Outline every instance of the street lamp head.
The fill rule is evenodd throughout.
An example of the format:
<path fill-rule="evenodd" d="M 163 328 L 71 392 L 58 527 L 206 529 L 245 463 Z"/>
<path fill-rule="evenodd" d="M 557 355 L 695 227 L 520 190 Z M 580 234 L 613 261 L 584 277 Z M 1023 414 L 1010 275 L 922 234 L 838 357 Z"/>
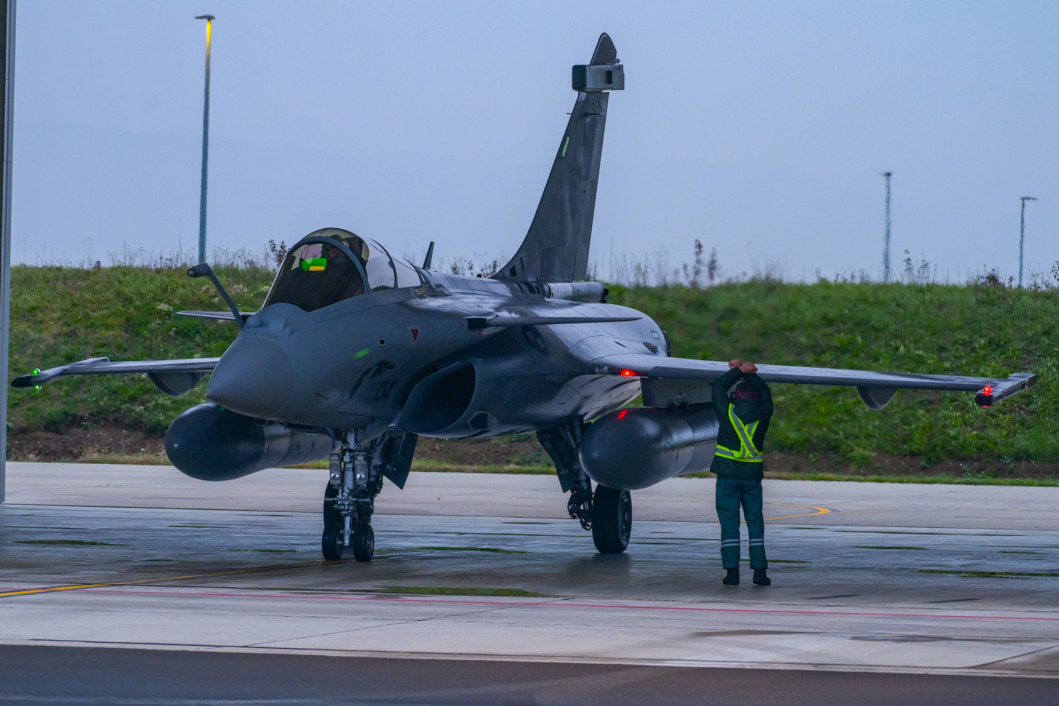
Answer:
<path fill-rule="evenodd" d="M 880 174 L 880 176 L 889 177 L 891 177 L 892 176 L 892 172 L 888 171 Z"/>
<path fill-rule="evenodd" d="M 1023 201 L 1031 201 L 1038 200 L 1037 197 L 1028 196 L 1024 196 L 1019 198 Z"/>
<path fill-rule="evenodd" d="M 215 20 L 215 16 L 211 15 L 202 15 L 200 16 L 196 16 L 195 19 L 201 19 L 209 21 Z"/>

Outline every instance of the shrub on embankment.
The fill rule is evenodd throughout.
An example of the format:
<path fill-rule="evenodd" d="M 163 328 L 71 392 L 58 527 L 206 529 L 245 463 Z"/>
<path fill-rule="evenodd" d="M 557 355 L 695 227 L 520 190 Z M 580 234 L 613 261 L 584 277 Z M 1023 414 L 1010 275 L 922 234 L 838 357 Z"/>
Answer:
<path fill-rule="evenodd" d="M 612 288 L 612 302 L 643 310 L 667 329 L 676 356 L 725 360 L 732 357 L 781 364 L 919 372 L 989 375 L 1031 370 L 1040 376 L 1037 386 L 986 410 L 975 407 L 971 394 L 900 391 L 883 412 L 867 411 L 853 389 L 774 385 L 777 414 L 768 442 L 768 450 L 810 459 L 829 457 L 866 468 L 886 457 L 917 457 L 925 466 L 946 460 L 1059 463 L 1059 362 L 1056 314 L 1059 290 L 1031 291 L 992 286 L 820 283 L 808 285 L 755 281 L 698 289 L 682 287 Z M 19 266 L 12 269 L 10 376 L 104 354 L 115 360 L 220 356 L 236 332 L 230 323 L 175 316 L 180 309 L 224 310 L 224 306 L 208 281 L 188 279 L 185 270 L 118 267 L 94 269 Z M 57 432 L 115 423 L 159 438 L 178 413 L 203 400 L 204 384 L 178 400 L 159 393 L 144 375 L 74 377 L 35 391 L 9 390 L 10 436 L 44 430 Z M 257 310 L 274 275 L 266 268 L 221 269 L 219 276 L 243 311 Z"/>

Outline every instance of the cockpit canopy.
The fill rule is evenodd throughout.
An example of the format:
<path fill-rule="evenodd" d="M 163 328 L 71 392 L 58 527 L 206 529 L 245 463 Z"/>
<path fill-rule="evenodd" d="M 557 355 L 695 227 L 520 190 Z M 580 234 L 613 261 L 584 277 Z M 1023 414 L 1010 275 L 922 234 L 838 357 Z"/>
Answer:
<path fill-rule="evenodd" d="M 400 287 L 415 287 L 422 283 L 418 273 L 408 263 L 393 259 L 377 241 L 363 239 L 352 232 L 336 228 L 326 228 L 311 233 L 296 244 L 285 258 L 264 304 L 288 303 L 310 312 L 346 299 L 372 292 Z"/>

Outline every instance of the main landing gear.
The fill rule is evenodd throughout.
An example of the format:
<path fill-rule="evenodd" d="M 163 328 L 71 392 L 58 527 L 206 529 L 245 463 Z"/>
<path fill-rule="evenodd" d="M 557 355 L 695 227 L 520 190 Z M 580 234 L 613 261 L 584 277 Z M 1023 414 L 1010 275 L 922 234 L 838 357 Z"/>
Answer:
<path fill-rule="evenodd" d="M 571 518 L 579 520 L 583 529 L 591 531 L 596 549 L 602 554 L 618 554 L 624 552 L 630 540 L 632 521 L 632 505 L 630 491 L 611 488 L 597 484 L 594 494 L 591 480 L 582 467 L 578 454 L 585 425 L 583 421 L 579 419 L 571 423 L 556 428 L 537 432 L 538 440 L 553 460 L 563 492 L 569 492 L 568 509 Z"/>

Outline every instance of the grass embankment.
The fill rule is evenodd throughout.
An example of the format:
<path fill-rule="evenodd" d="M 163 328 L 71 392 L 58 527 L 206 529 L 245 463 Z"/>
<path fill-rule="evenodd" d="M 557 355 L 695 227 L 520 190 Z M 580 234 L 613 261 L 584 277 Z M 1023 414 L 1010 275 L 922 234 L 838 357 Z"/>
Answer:
<path fill-rule="evenodd" d="M 613 289 L 611 301 L 644 310 L 667 329 L 677 356 L 726 360 L 731 357 L 782 364 L 985 375 L 1031 370 L 1041 377 L 1036 387 L 986 410 L 974 406 L 971 394 L 900 391 L 884 412 L 867 411 L 853 389 L 774 385 L 777 413 L 768 442 L 770 476 L 817 478 L 912 478 L 988 482 L 1021 477 L 1055 484 L 1059 478 L 1059 381 L 1056 321 L 1059 291 L 1020 291 L 1007 288 L 823 283 L 798 285 L 762 281 L 693 290 L 681 287 Z M 103 354 L 115 360 L 220 356 L 236 331 L 231 324 L 174 316 L 177 309 L 224 309 L 208 282 L 188 279 L 184 270 L 39 268 L 15 267 L 12 272 L 11 376 Z M 10 458 L 89 458 L 115 452 L 159 458 L 164 430 L 179 413 L 203 400 L 203 384 L 179 400 L 160 394 L 144 375 L 70 378 L 36 391 L 10 390 L 9 424 Z M 418 469 L 429 470 L 483 466 L 490 470 L 548 472 L 549 462 L 530 435 L 514 439 L 461 442 L 421 440 Z M 266 269 L 231 269 L 218 272 L 240 308 L 253 311 L 259 306 L 274 274 Z"/>
<path fill-rule="evenodd" d="M 226 310 L 207 279 L 189 279 L 185 269 L 159 270 L 121 267 L 94 269 L 19 266 L 12 268 L 10 354 L 10 377 L 93 357 L 106 356 L 114 360 L 166 359 L 220 356 L 236 335 L 232 323 L 210 321 L 175 315 L 178 310 Z M 173 419 L 187 408 L 205 400 L 203 384 L 177 400 L 160 393 L 145 375 L 74 376 L 34 391 L 14 390 L 9 391 L 9 422 L 13 438 L 30 431 L 66 432 L 116 424 L 151 437 L 161 437 Z M 257 310 L 274 275 L 263 269 L 229 269 L 217 273 L 241 310 Z"/>

